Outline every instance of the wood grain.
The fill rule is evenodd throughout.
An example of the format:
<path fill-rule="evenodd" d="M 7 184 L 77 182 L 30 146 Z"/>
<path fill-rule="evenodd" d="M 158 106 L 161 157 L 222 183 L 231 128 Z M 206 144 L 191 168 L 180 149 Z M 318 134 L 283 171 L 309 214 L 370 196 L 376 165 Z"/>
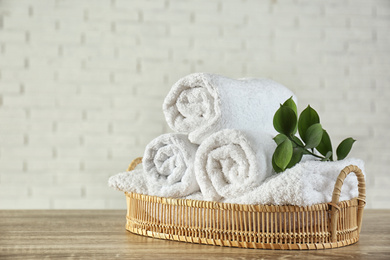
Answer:
<path fill-rule="evenodd" d="M 148 238 L 132 234 L 124 230 L 126 210 L 99 210 L 95 211 L 71 210 L 9 210 L 2 210 L 0 214 L 0 259 L 51 259 L 55 258 L 76 259 L 110 259 L 114 258 L 125 259 L 235 259 L 269 259 L 273 258 L 294 259 L 308 258 L 313 259 L 326 259 L 332 257 L 332 259 L 390 259 L 390 210 L 368 210 L 364 212 L 362 232 L 359 243 L 349 246 L 340 248 L 314 251 L 280 251 L 231 248 L 193 244 Z"/>

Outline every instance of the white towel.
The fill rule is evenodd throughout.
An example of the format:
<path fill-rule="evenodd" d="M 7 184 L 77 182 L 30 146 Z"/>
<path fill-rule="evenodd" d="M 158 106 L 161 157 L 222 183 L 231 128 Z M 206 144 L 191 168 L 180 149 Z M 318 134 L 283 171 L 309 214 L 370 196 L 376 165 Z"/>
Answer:
<path fill-rule="evenodd" d="M 268 178 L 263 184 L 251 192 L 240 197 L 227 199 L 223 202 L 233 203 L 246 204 L 281 205 L 286 205 L 309 206 L 314 204 L 331 202 L 334 186 L 338 176 L 345 166 L 356 165 L 364 172 L 364 161 L 352 158 L 348 158 L 343 160 L 323 162 L 312 159 L 298 164 L 291 168 L 281 173 Z M 349 200 L 358 196 L 357 179 L 354 173 L 350 173 L 345 180 L 341 190 L 340 201 Z"/>
<path fill-rule="evenodd" d="M 140 169 L 136 169 L 131 171 L 119 173 L 114 175 L 109 178 L 108 182 L 108 186 L 113 188 L 119 191 L 126 192 L 131 192 L 141 194 L 150 195 L 147 186 L 145 178 L 144 179 L 145 173 L 141 167 Z M 179 197 L 180 199 L 204 200 L 201 192 L 197 191 L 187 196 Z"/>
<path fill-rule="evenodd" d="M 135 170 L 128 172 L 122 172 L 110 177 L 108 181 L 108 185 L 113 188 L 120 191 L 127 192 L 132 192 L 142 194 L 148 194 L 148 191 L 146 183 L 144 176 L 145 176 L 144 173 L 143 169 L 135 169 Z"/>
<path fill-rule="evenodd" d="M 143 168 L 145 172 L 145 177 L 149 194 L 152 195 L 177 198 L 189 195 L 199 190 L 194 173 L 194 158 L 198 146 L 189 142 L 187 135 L 172 133 L 159 136 L 153 140 L 146 146 L 143 159 Z"/>
<path fill-rule="evenodd" d="M 224 129 L 228 129 L 247 130 L 251 131 L 255 130 L 267 132 L 276 135 L 276 132 L 273 127 L 273 118 L 274 114 L 281 104 L 292 96 L 296 103 L 295 95 L 288 89 L 282 85 L 269 79 L 232 79 L 217 75 L 204 73 L 195 73 L 184 77 L 174 84 L 164 101 L 163 106 L 163 110 L 167 123 L 174 131 L 189 134 L 189 141 L 199 144 L 206 138 L 215 132 Z"/>
<path fill-rule="evenodd" d="M 205 200 L 216 201 L 222 201 L 240 196 L 253 190 L 261 184 L 273 172 L 271 162 L 272 154 L 276 147 L 271 135 L 266 133 L 245 131 L 245 133 L 237 130 L 226 129 L 218 132 L 212 135 L 202 142 L 198 149 L 195 160 L 195 169 L 196 177 Z"/>

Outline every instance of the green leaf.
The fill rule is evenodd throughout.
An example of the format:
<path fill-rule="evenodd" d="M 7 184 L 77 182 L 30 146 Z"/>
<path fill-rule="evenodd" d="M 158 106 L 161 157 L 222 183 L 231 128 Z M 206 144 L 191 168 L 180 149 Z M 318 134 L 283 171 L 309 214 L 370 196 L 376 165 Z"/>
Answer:
<path fill-rule="evenodd" d="M 273 154 L 272 160 L 272 164 L 273 168 L 277 174 L 278 173 L 283 172 L 283 170 L 278 167 L 275 162 L 275 157 Z"/>
<path fill-rule="evenodd" d="M 321 159 L 321 161 L 328 161 L 329 159 L 332 155 L 333 154 L 332 151 L 328 151 L 326 155 L 325 154 L 325 158 Z"/>
<path fill-rule="evenodd" d="M 284 141 L 285 139 L 289 139 L 288 138 L 286 135 L 282 134 L 278 134 L 278 135 L 273 138 L 273 139 L 277 145 L 278 145 Z"/>
<path fill-rule="evenodd" d="M 274 127 L 278 132 L 286 135 L 289 136 L 293 133 L 297 123 L 297 118 L 295 112 L 290 107 L 286 106 L 281 106 L 276 112 L 273 119 L 273 123 Z"/>
<path fill-rule="evenodd" d="M 284 105 L 282 106 L 286 106 L 290 107 L 295 113 L 297 117 L 298 116 L 297 112 L 297 108 L 296 104 L 292 98 L 292 96 L 282 104 Z"/>
<path fill-rule="evenodd" d="M 293 154 L 291 159 L 288 165 L 287 164 L 287 168 L 291 168 L 301 161 L 303 154 L 303 149 L 301 148 L 294 148 L 293 150 Z"/>
<path fill-rule="evenodd" d="M 319 116 L 316 111 L 312 108 L 311 109 L 310 105 L 304 110 L 303 110 L 299 117 L 298 126 L 299 135 L 306 144 L 307 140 L 305 139 L 305 135 L 308 128 L 312 125 L 320 122 Z"/>
<path fill-rule="evenodd" d="M 351 138 L 347 138 L 340 143 L 336 150 L 337 158 L 339 160 L 341 160 L 345 158 L 349 153 L 351 149 L 353 144 L 356 140 L 350 137 Z"/>
<path fill-rule="evenodd" d="M 292 143 L 289 139 L 285 139 L 282 143 L 279 144 L 275 150 L 274 155 L 275 164 L 282 170 L 284 171 L 289 163 L 292 157 L 293 153 L 293 148 Z"/>
<path fill-rule="evenodd" d="M 329 136 L 326 130 L 323 130 L 323 133 L 322 138 L 320 143 L 316 148 L 320 154 L 321 154 L 326 157 L 326 156 L 330 150 L 331 153 L 333 151 L 331 141 Z M 331 161 L 333 161 L 333 152 L 329 158 L 330 158 Z"/>
<path fill-rule="evenodd" d="M 297 118 L 298 118 L 297 108 L 296 104 L 292 98 L 292 96 L 282 104 L 284 105 L 282 106 L 286 106 L 289 107 L 294 111 Z M 293 129 L 293 134 L 295 134 L 297 132 L 298 124 L 296 124 L 294 130 Z"/>
<path fill-rule="evenodd" d="M 307 148 L 308 149 L 317 147 L 320 143 L 322 139 L 323 131 L 322 127 L 320 123 L 318 123 L 311 125 L 307 130 L 305 135 L 306 143 L 305 148 Z"/>

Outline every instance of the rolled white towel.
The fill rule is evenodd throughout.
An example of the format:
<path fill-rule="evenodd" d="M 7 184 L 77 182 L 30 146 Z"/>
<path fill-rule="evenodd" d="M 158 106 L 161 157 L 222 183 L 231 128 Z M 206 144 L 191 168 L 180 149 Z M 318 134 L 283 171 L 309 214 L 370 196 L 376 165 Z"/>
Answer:
<path fill-rule="evenodd" d="M 212 135 L 202 142 L 197 151 L 195 161 L 195 172 L 204 200 L 215 201 L 222 201 L 240 196 L 249 192 L 261 185 L 262 181 L 271 175 L 273 171 L 271 162 L 272 154 L 276 146 L 270 134 L 258 132 L 241 131 L 229 129 L 224 129 Z"/>
<path fill-rule="evenodd" d="M 194 170 L 194 164 L 195 154 L 198 146 L 189 142 L 187 135 L 172 133 L 159 136 L 153 140 L 146 146 L 142 162 L 148 189 L 148 194 L 157 196 L 178 198 L 180 197 L 187 196 L 199 190 L 199 187 L 196 181 Z"/>
<path fill-rule="evenodd" d="M 189 141 L 199 144 L 206 138 L 215 132 L 224 129 L 233 129 L 253 131 L 257 130 L 267 132 L 276 135 L 276 132 L 273 127 L 273 117 L 280 104 L 292 96 L 295 102 L 297 101 L 293 93 L 283 85 L 269 79 L 232 79 L 217 75 L 204 73 L 197 73 L 186 76 L 175 83 L 166 97 L 163 104 L 163 109 L 167 123 L 174 131 L 189 134 Z"/>
<path fill-rule="evenodd" d="M 334 186 L 338 176 L 345 167 L 351 165 L 356 165 L 364 172 L 364 163 L 361 159 L 348 158 L 340 161 L 331 161 L 323 162 L 313 159 L 302 162 L 287 170 L 279 174 L 272 176 L 266 180 L 263 184 L 252 191 L 239 197 L 227 199 L 223 202 L 245 204 L 280 205 L 286 205 L 309 206 L 314 204 L 331 202 Z M 346 178 L 341 189 L 340 201 L 349 200 L 358 196 L 358 183 L 355 174 L 351 173 Z"/>

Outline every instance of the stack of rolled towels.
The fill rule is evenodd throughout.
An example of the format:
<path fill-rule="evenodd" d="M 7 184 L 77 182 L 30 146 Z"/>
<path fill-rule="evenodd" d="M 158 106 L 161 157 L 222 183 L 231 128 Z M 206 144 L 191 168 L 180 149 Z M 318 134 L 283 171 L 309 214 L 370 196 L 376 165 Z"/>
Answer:
<path fill-rule="evenodd" d="M 331 162 L 322 162 L 309 158 L 304 158 L 301 163 L 279 174 L 274 173 L 272 166 L 272 155 L 276 147 L 273 137 L 277 134 L 273 126 L 273 116 L 281 104 L 291 97 L 297 102 L 295 95 L 286 87 L 270 79 L 232 79 L 215 74 L 195 73 L 184 77 L 174 84 L 163 103 L 163 110 L 167 123 L 174 132 L 158 136 L 146 146 L 142 162 L 143 168 L 117 174 L 109 178 L 109 186 L 125 192 L 132 192 L 163 197 L 180 198 L 243 204 L 286 205 L 306 206 L 319 203 L 330 202 L 337 176 L 344 167 L 353 164 L 364 170 L 364 162 L 354 158 Z M 348 200 L 358 195 L 356 177 L 350 174 L 345 180 L 340 198 L 342 200 Z"/>

